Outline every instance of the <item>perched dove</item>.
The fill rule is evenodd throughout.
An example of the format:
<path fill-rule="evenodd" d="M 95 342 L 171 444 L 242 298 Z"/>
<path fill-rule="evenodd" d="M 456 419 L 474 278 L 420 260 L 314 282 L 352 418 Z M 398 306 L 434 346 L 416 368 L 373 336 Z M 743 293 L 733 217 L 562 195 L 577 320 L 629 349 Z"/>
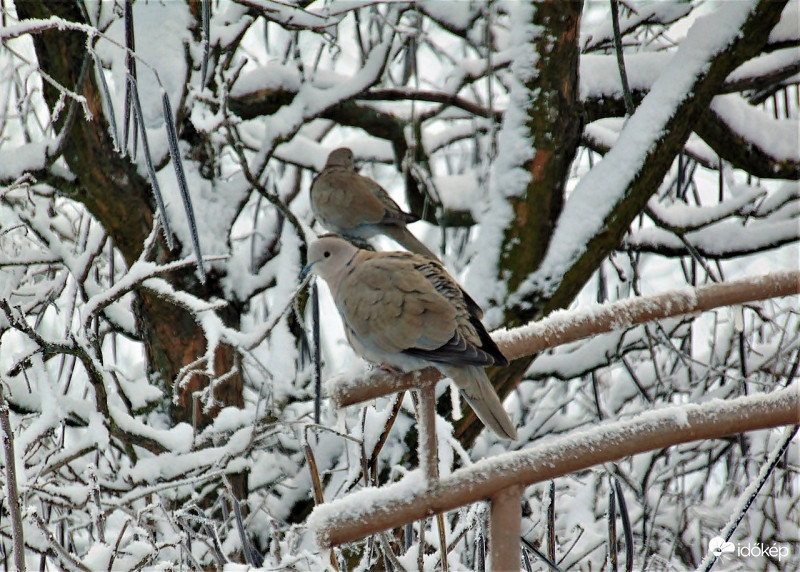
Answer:
<path fill-rule="evenodd" d="M 339 237 L 327 236 L 312 243 L 308 251 L 308 263 L 301 276 L 314 272 L 326 281 L 344 324 L 347 339 L 357 354 L 371 362 L 409 371 L 432 365 L 452 379 L 482 422 L 499 436 L 516 440 L 516 430 L 487 376 L 483 367 L 490 365 L 505 365 L 509 364 L 479 320 L 481 312 L 477 304 L 456 282 L 437 261 L 409 252 L 372 252 L 360 249 Z"/>
<path fill-rule="evenodd" d="M 354 165 L 352 151 L 348 148 L 340 148 L 331 152 L 324 168 L 312 183 L 310 191 L 311 207 L 317 219 L 328 231 L 350 238 L 367 239 L 379 234 L 386 235 L 408 250 L 438 260 L 436 256 L 407 229 L 405 225 L 420 220 L 416 215 L 404 212 L 381 186 L 371 179 L 356 172 Z"/>

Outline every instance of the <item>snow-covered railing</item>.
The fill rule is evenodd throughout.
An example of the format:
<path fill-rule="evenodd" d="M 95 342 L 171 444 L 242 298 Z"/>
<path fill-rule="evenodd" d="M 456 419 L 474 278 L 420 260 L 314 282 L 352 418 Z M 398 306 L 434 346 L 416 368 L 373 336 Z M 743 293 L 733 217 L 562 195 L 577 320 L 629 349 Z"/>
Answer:
<path fill-rule="evenodd" d="M 308 521 L 320 547 L 329 548 L 475 502 L 490 498 L 490 551 L 493 570 L 518 569 L 521 516 L 520 494 L 527 485 L 636 454 L 694 440 L 719 438 L 748 431 L 800 423 L 800 393 L 796 386 L 771 393 L 744 397 L 729 401 L 716 399 L 702 404 L 687 404 L 650 411 L 628 419 L 607 423 L 543 442 L 525 450 L 500 455 L 459 470 L 440 480 L 438 476 L 435 425 L 435 384 L 442 376 L 432 368 L 395 377 L 382 372 L 355 380 L 337 380 L 329 385 L 329 394 L 337 408 L 404 390 L 418 388 L 419 468 L 391 486 L 366 489 L 315 508 Z M 583 310 L 558 312 L 543 320 L 519 328 L 494 332 L 493 337 L 508 359 L 515 359 L 572 341 L 660 319 L 702 312 L 716 308 L 800 293 L 800 271 L 785 271 L 728 282 L 678 290 L 605 304 Z"/>
<path fill-rule="evenodd" d="M 553 347 L 599 334 L 626 329 L 639 324 L 667 318 L 703 312 L 716 308 L 796 294 L 800 294 L 800 271 L 783 271 L 726 282 L 678 289 L 660 294 L 617 301 L 577 310 L 559 311 L 542 320 L 509 330 L 499 330 L 492 333 L 492 337 L 505 356 L 510 360 L 534 354 Z M 328 385 L 329 396 L 335 406 L 339 408 L 367 401 L 399 391 L 423 386 L 441 379 L 443 375 L 433 367 L 399 376 L 393 376 L 380 370 L 360 379 L 338 379 Z"/>
<path fill-rule="evenodd" d="M 527 449 L 504 454 L 477 462 L 437 481 L 426 479 L 421 470 L 413 471 L 400 481 L 382 488 L 368 488 L 315 508 L 308 522 L 320 546 L 327 548 L 356 540 L 371 534 L 488 498 L 494 503 L 498 499 L 508 511 L 514 511 L 516 524 L 511 530 L 490 526 L 494 569 L 506 569 L 497 564 L 495 546 L 498 531 L 514 539 L 513 561 L 508 569 L 518 569 L 519 518 L 520 504 L 519 495 L 505 502 L 506 491 L 514 490 L 561 475 L 648 451 L 695 440 L 719 438 L 750 431 L 800 423 L 800 395 L 797 385 L 768 394 L 753 395 L 730 400 L 714 399 L 700 405 L 686 404 L 649 411 L 628 419 L 592 426 L 570 434 L 543 440 Z M 506 516 L 504 526 L 512 521 Z M 492 524 L 496 523 L 493 507 Z"/>

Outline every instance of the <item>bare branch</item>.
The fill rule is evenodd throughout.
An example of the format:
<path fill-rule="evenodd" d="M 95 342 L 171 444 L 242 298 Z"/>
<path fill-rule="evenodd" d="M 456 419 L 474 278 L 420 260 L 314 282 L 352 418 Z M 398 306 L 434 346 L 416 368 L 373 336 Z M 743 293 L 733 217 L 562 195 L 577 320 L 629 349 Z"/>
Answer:
<path fill-rule="evenodd" d="M 11 517 L 14 561 L 14 565 L 18 571 L 25 572 L 26 568 L 23 529 L 19 494 L 17 487 L 16 470 L 16 458 L 14 450 L 14 438 L 10 420 L 8 404 L 5 397 L 3 384 L 0 380 L 0 424 L 3 434 L 3 444 L 5 463 L 8 509 Z"/>

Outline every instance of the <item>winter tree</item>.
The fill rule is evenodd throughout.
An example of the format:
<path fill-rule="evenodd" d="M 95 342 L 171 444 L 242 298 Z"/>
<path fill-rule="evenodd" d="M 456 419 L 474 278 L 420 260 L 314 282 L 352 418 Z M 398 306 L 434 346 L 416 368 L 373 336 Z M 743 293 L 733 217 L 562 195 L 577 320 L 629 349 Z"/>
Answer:
<path fill-rule="evenodd" d="M 274 570 L 485 569 L 488 507 L 480 501 L 324 551 L 306 522 L 315 505 L 365 507 L 419 465 L 414 399 L 404 390 L 337 411 L 329 396 L 339 382 L 370 376 L 367 365 L 351 352 L 326 289 L 298 288 L 307 245 L 322 230 L 309 208 L 308 189 L 331 149 L 353 148 L 359 168 L 422 220 L 410 226 L 485 310 L 484 322 L 504 344 L 522 327 L 544 318 L 558 332 L 608 307 L 606 324 L 540 348 L 526 336 L 509 366 L 488 371 L 520 433 L 518 442 L 502 441 L 488 433 L 442 381 L 437 387 L 438 472 L 442 478 L 500 454 L 603 436 L 602 426 L 676 407 L 674 418 L 745 398 L 766 412 L 761 430 L 720 429 L 722 438 L 700 440 L 678 435 L 614 461 L 559 472 L 523 490 L 520 559 L 526 569 L 686 569 L 711 566 L 709 543 L 716 537 L 764 550 L 722 554 L 717 564 L 763 570 L 798 568 L 798 450 L 790 446 L 796 420 L 769 419 L 777 395 L 796 400 L 800 345 L 798 290 L 800 8 L 797 0 L 685 1 L 226 0 L 168 1 L 1 0 L 0 15 L 0 426 L 4 441 L 0 543 L 6 569 L 221 569 L 234 562 Z M 764 274 L 735 303 L 721 299 L 671 312 L 661 293 L 678 290 L 687 298 Z M 659 321 L 629 320 L 616 309 L 641 300 L 657 306 Z M 378 239 L 375 248 L 398 248 L 389 239 Z"/>

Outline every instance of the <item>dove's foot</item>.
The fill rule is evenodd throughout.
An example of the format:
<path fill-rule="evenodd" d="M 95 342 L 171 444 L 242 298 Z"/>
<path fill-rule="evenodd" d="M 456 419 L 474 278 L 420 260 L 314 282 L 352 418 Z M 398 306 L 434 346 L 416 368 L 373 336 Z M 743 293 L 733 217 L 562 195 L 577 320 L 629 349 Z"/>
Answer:
<path fill-rule="evenodd" d="M 404 371 L 388 364 L 383 363 L 378 366 L 377 370 L 378 369 L 384 371 L 392 375 L 397 376 L 403 375 Z"/>

